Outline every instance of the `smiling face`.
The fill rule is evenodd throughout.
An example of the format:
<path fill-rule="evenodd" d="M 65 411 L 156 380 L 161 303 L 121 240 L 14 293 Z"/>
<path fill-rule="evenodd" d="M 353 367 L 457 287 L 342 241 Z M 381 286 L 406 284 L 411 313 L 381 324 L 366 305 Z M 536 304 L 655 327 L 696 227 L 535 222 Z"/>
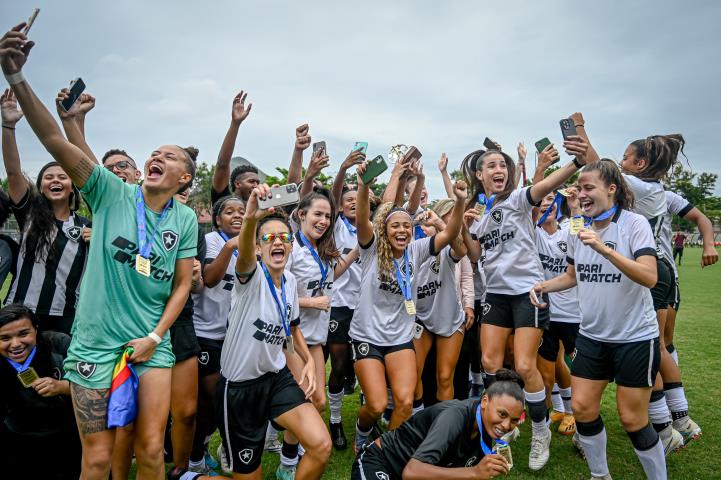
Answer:
<path fill-rule="evenodd" d="M 503 191 L 509 178 L 508 169 L 504 158 L 501 154 L 494 153 L 485 155 L 483 162 L 480 169 L 476 171 L 476 176 L 482 183 L 487 194 L 498 194 Z"/>
<path fill-rule="evenodd" d="M 590 217 L 597 216 L 611 208 L 614 202 L 614 198 L 617 190 L 617 185 L 614 184 L 606 185 L 601 178 L 599 171 L 594 170 L 589 172 L 582 172 L 577 182 L 581 190 L 578 195 L 580 206 L 584 215 Z"/>
<path fill-rule="evenodd" d="M 629 145 L 624 152 L 622 159 L 620 163 L 621 170 L 625 173 L 631 174 L 635 174 L 639 173 L 645 169 L 646 165 L 646 160 L 637 156 L 637 150 L 633 145 Z"/>
<path fill-rule="evenodd" d="M 542 215 L 547 211 L 549 207 L 551 207 L 551 211 L 547 219 L 555 218 L 556 214 L 557 206 L 554 202 L 555 197 L 555 193 L 551 192 L 543 198 L 540 207 L 540 212 Z"/>
<path fill-rule="evenodd" d="M 136 167 L 133 161 L 127 157 L 117 154 L 119 155 L 112 155 L 105 159 L 103 166 L 114 174 L 126 183 L 130 183 L 132 184 L 137 183 L 140 178 L 140 172 Z"/>
<path fill-rule="evenodd" d="M 386 235 L 388 239 L 395 256 L 399 255 L 409 244 L 413 237 L 413 225 L 410 217 L 407 213 L 400 211 L 390 214 L 390 218 L 386 222 Z"/>
<path fill-rule="evenodd" d="M 50 166 L 43 172 L 40 185 L 40 191 L 47 199 L 54 203 L 56 202 L 60 203 L 67 202 L 72 192 L 72 183 L 70 178 L 60 166 Z"/>
<path fill-rule="evenodd" d="M 152 190 L 165 192 L 168 191 L 176 192 L 184 185 L 191 181 L 192 175 L 188 172 L 187 161 L 187 155 L 185 151 L 177 146 L 169 145 L 165 145 L 153 151 L 150 157 L 145 163 L 144 172 L 145 179 L 143 184 L 145 188 Z"/>
<path fill-rule="evenodd" d="M 17 320 L 9 322 L 0 328 L 0 355 L 18 363 L 24 362 L 36 344 L 37 331 L 29 318 L 24 317 Z"/>
<path fill-rule="evenodd" d="M 349 190 L 343 194 L 341 202 L 341 212 L 349 221 L 354 222 L 356 219 L 356 212 L 357 190 Z"/>
<path fill-rule="evenodd" d="M 493 440 L 499 439 L 512 430 L 517 426 L 523 412 L 523 406 L 521 402 L 509 395 L 502 394 L 491 397 L 484 395 L 481 401 L 482 421 L 484 428 Z"/>
<path fill-rule="evenodd" d="M 216 219 L 216 223 L 218 224 L 218 228 L 231 237 L 237 236 L 240 232 L 244 215 L 245 215 L 245 207 L 243 203 L 240 199 L 229 199 L 224 204 L 222 209 Z"/>
<path fill-rule="evenodd" d="M 278 272 L 283 270 L 287 263 L 289 255 L 292 249 L 292 234 L 286 224 L 278 220 L 270 220 L 262 225 L 257 234 L 256 254 L 260 255 L 263 263 L 272 271 Z M 283 242 L 281 238 L 280 234 L 286 234 L 291 235 L 291 242 L 287 243 Z M 273 234 L 275 238 L 269 241 L 265 241 L 262 239 L 265 234 Z"/>
<path fill-rule="evenodd" d="M 301 222 L 301 227 L 303 234 L 317 242 L 326 232 L 331 222 L 331 207 L 329 201 L 323 198 L 315 198 L 306 211 L 299 211 L 299 215 Z"/>

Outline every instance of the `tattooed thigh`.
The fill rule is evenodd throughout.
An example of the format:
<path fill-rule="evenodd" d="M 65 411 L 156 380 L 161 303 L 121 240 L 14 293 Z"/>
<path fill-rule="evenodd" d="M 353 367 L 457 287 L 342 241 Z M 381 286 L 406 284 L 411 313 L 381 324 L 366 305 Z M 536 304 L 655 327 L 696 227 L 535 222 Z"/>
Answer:
<path fill-rule="evenodd" d="M 71 392 L 74 410 L 78 427 L 82 435 L 97 433 L 107 429 L 107 410 L 109 395 L 109 389 L 88 389 L 71 382 Z"/>

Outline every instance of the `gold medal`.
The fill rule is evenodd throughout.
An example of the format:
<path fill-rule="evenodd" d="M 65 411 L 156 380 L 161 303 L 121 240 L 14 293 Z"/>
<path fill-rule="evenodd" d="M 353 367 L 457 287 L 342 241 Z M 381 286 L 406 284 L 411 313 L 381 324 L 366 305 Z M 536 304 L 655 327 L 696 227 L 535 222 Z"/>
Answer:
<path fill-rule="evenodd" d="M 569 197 L 570 195 L 570 193 L 566 190 L 568 189 L 560 189 L 559 188 L 558 193 L 565 197 Z"/>
<path fill-rule="evenodd" d="M 295 353 L 294 346 L 293 337 L 291 336 L 287 336 L 286 339 L 286 345 L 287 351 L 290 355 L 291 354 Z"/>
<path fill-rule="evenodd" d="M 33 367 L 30 367 L 22 372 L 18 372 L 17 376 L 24 387 L 29 388 L 31 387 L 33 382 L 39 378 L 37 373 Z"/>
<path fill-rule="evenodd" d="M 513 466 L 513 460 L 510 445 L 497 445 L 495 449 L 496 451 L 495 453 L 503 457 L 506 461 L 510 470 Z"/>
<path fill-rule="evenodd" d="M 416 310 L 414 302 L 411 300 L 405 300 L 404 303 L 407 314 L 412 315 L 416 315 Z"/>
<path fill-rule="evenodd" d="M 570 219 L 569 228 L 569 233 L 572 235 L 577 235 L 584 226 L 584 221 L 583 217 L 573 217 Z"/>
<path fill-rule="evenodd" d="M 136 263 L 135 267 L 137 272 L 144 276 L 149 277 L 151 272 L 151 263 L 149 259 L 142 257 L 139 253 L 136 256 Z"/>
<path fill-rule="evenodd" d="M 478 214 L 482 217 L 485 212 L 486 208 L 485 204 L 479 203 L 478 202 L 475 206 L 475 209 Z"/>

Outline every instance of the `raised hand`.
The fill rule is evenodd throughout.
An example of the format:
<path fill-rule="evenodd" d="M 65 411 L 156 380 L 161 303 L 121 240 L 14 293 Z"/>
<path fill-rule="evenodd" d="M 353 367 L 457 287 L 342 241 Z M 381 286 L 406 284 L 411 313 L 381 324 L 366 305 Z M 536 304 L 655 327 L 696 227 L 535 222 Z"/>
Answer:
<path fill-rule="evenodd" d="M 465 181 L 459 179 L 454 185 L 453 191 L 457 201 L 461 202 L 465 201 L 468 195 L 467 186 Z"/>
<path fill-rule="evenodd" d="M 306 176 L 314 178 L 325 168 L 329 165 L 329 158 L 325 151 L 326 150 L 318 150 L 314 152 L 307 170 L 306 172 Z"/>
<path fill-rule="evenodd" d="M 573 156 L 582 164 L 586 164 L 586 156 L 588 152 L 589 148 L 589 144 L 583 137 L 576 135 L 566 137 L 568 139 L 563 142 L 563 145 L 565 150 L 568 155 Z"/>
<path fill-rule="evenodd" d="M 463 221 L 467 228 L 470 228 L 476 220 L 480 220 L 480 216 L 478 212 L 475 208 L 472 208 L 464 212 Z"/>
<path fill-rule="evenodd" d="M 523 143 L 524 142 L 519 142 L 518 147 L 517 145 L 517 150 L 519 161 L 519 163 L 523 163 L 525 160 L 527 155 L 527 151 Z"/>
<path fill-rule="evenodd" d="M 233 123 L 239 125 L 247 118 L 252 108 L 252 103 L 249 103 L 246 107 L 245 103 L 247 96 L 247 92 L 242 91 L 234 97 L 232 108 L 232 113 L 231 118 Z"/>
<path fill-rule="evenodd" d="M 0 40 L 0 65 L 4 74 L 9 75 L 20 72 L 26 62 L 31 49 L 35 45 L 33 41 L 28 41 L 26 35 L 20 31 L 25 27 L 26 23 L 24 22 L 10 29 Z"/>
<path fill-rule="evenodd" d="M 79 116 L 83 116 L 95 107 L 95 99 L 92 95 L 83 93 L 71 107 L 67 112 L 60 104 L 69 97 L 70 91 L 68 88 L 63 88 L 58 94 L 56 98 L 56 107 L 59 117 L 64 120 Z"/>
<path fill-rule="evenodd" d="M 438 167 L 440 172 L 442 173 L 447 171 L 448 162 L 448 158 L 445 153 L 442 153 L 438 163 Z"/>
<path fill-rule="evenodd" d="M 296 128 L 296 132 L 295 149 L 298 150 L 303 151 L 308 148 L 311 144 L 311 137 L 309 134 L 309 124 L 303 124 Z"/>
<path fill-rule="evenodd" d="M 538 163 L 539 167 L 543 166 L 544 170 L 560 160 L 560 155 L 553 144 L 550 144 L 540 153 L 538 159 Z"/>
<path fill-rule="evenodd" d="M 583 126 L 585 125 L 585 121 L 582 114 L 583 113 L 577 112 L 572 113 L 569 118 L 573 121 L 575 126 L 578 127 Z"/>
<path fill-rule="evenodd" d="M 91 94 L 83 93 L 75 103 L 73 106 L 77 106 L 80 114 L 84 115 L 86 114 L 95 107 L 96 99 Z"/>
<path fill-rule="evenodd" d="M 358 165 L 366 160 L 366 155 L 360 150 L 355 150 L 350 152 L 344 161 L 341 165 L 341 170 L 347 171 L 349 169 L 353 166 Z"/>
<path fill-rule="evenodd" d="M 253 189 L 247 203 L 246 204 L 245 219 L 251 218 L 257 220 L 262 218 L 274 212 L 274 208 L 273 207 L 266 209 L 261 209 L 258 204 L 258 200 L 260 199 L 264 200 L 270 196 L 270 187 L 266 184 L 262 184 Z"/>
<path fill-rule="evenodd" d="M 11 89 L 6 89 L 0 98 L 0 109 L 2 120 L 2 125 L 5 126 L 14 127 L 17 122 L 22 119 L 23 115 L 22 111 L 17 107 L 17 101 L 13 92 Z"/>
<path fill-rule="evenodd" d="M 416 160 L 416 161 L 411 162 L 408 169 L 409 174 L 418 177 L 424 177 L 423 166 L 423 165 L 420 160 Z"/>

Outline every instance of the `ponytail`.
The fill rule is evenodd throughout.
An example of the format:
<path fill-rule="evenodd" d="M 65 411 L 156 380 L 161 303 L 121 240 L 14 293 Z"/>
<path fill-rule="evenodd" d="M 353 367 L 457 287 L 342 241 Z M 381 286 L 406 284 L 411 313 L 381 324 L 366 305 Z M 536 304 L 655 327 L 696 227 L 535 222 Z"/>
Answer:
<path fill-rule="evenodd" d="M 640 159 L 642 158 L 646 160 L 646 165 L 644 169 L 636 175 L 640 178 L 650 180 L 658 180 L 664 177 L 677 161 L 679 152 L 685 156 L 683 151 L 685 144 L 685 140 L 681 134 L 670 134 L 668 135 L 656 135 L 650 136 L 645 139 L 640 139 L 631 143 L 635 150 L 636 157 Z"/>
<path fill-rule="evenodd" d="M 508 369 L 501 369 L 496 372 L 496 381 L 487 389 L 485 394 L 489 400 L 497 396 L 507 395 L 524 404 L 525 397 L 523 391 L 524 383 L 521 376 L 517 373 Z"/>

